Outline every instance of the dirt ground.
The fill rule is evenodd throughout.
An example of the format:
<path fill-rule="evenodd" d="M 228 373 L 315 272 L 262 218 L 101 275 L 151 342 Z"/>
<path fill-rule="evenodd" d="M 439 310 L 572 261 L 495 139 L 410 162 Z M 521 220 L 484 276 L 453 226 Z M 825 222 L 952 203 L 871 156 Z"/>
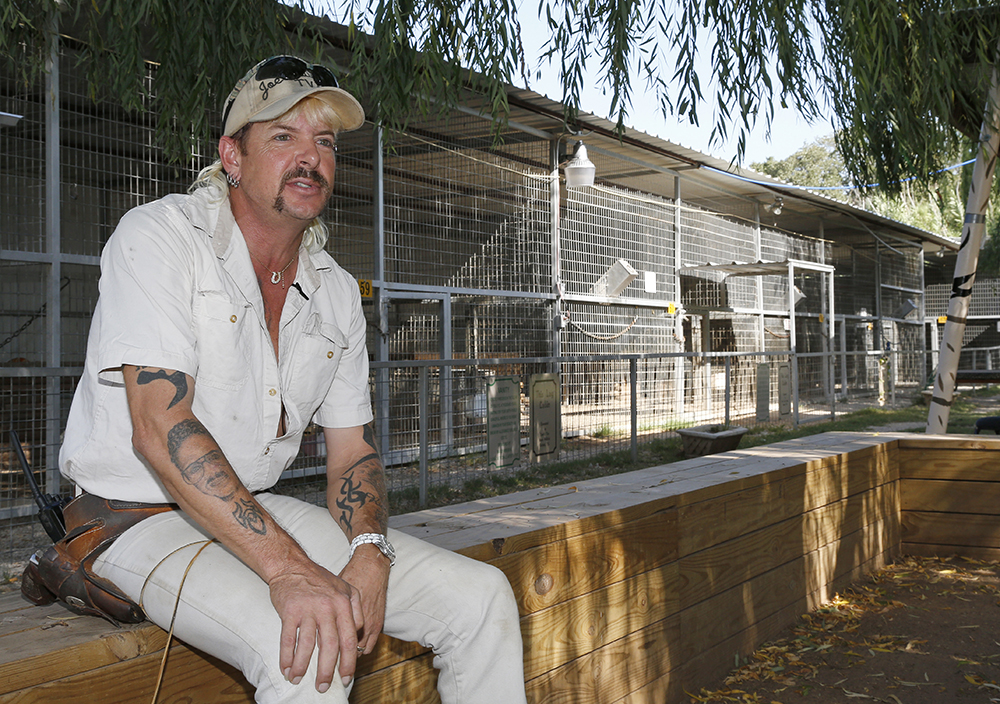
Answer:
<path fill-rule="evenodd" d="M 741 669 L 735 670 L 715 690 L 689 694 L 691 703 L 732 702 L 762 704 L 818 704 L 880 702 L 888 704 L 941 704 L 955 702 L 1000 702 L 1000 563 L 957 558 L 947 559 L 901 558 L 898 562 L 854 585 L 825 607 L 802 617 L 783 637 L 760 648 Z"/>

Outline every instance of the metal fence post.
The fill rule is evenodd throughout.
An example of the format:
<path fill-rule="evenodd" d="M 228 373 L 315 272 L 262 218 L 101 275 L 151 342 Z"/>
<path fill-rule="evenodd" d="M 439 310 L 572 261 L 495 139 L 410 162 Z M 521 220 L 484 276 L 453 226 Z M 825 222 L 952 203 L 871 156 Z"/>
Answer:
<path fill-rule="evenodd" d="M 898 352 L 895 350 L 890 350 L 889 357 L 889 367 L 890 401 L 891 407 L 895 408 L 896 404 L 896 384 L 897 356 Z"/>
<path fill-rule="evenodd" d="M 633 463 L 638 463 L 638 442 L 637 438 L 638 426 L 637 400 L 638 396 L 637 391 L 637 358 L 633 357 L 629 361 L 630 385 L 631 390 L 630 411 L 631 433 L 631 458 Z"/>
<path fill-rule="evenodd" d="M 418 410 L 419 416 L 418 420 L 419 436 L 419 508 L 423 508 L 427 505 L 429 480 L 428 473 L 428 441 L 427 434 L 428 396 L 428 370 L 427 366 L 421 366 L 418 371 L 419 389 Z"/>
<path fill-rule="evenodd" d="M 793 408 L 793 423 L 794 427 L 798 427 L 800 423 L 799 416 L 799 380 L 798 375 L 799 371 L 797 354 L 793 350 L 790 355 L 791 369 L 792 402 Z"/>
<path fill-rule="evenodd" d="M 727 356 L 725 359 L 725 426 L 729 427 L 731 418 L 731 357 Z"/>
<path fill-rule="evenodd" d="M 832 383 L 832 392 L 830 397 L 831 401 L 831 420 L 836 420 L 836 399 L 837 395 L 836 390 L 836 357 L 831 344 L 831 348 L 828 353 L 827 360 L 829 371 L 829 377 Z"/>

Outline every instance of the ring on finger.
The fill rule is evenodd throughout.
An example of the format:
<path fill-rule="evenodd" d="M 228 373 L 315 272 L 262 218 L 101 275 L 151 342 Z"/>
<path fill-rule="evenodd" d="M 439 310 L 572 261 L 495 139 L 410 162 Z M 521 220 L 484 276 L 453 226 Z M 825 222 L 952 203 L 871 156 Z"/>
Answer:
<path fill-rule="evenodd" d="M 358 653 L 363 653 L 364 651 L 364 647 L 359 645 L 357 648 Z"/>

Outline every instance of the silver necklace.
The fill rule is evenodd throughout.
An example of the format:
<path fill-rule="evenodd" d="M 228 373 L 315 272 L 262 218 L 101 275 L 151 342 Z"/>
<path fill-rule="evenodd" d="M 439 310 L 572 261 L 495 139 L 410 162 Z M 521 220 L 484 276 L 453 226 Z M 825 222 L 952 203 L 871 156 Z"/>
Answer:
<path fill-rule="evenodd" d="M 262 266 L 271 273 L 270 282 L 274 285 L 281 283 L 283 289 L 285 287 L 284 282 L 284 273 L 298 257 L 298 253 L 296 253 L 280 271 L 274 271 L 265 266 L 251 251 L 251 257 L 257 261 Z"/>

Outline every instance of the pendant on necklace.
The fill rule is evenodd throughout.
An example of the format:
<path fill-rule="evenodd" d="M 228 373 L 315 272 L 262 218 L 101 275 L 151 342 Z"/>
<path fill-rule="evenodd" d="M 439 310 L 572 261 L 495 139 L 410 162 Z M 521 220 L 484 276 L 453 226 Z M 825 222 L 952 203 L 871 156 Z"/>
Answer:
<path fill-rule="evenodd" d="M 273 285 L 276 285 L 281 282 L 282 278 L 282 272 L 274 271 L 271 274 L 271 278 L 270 280 Z"/>

